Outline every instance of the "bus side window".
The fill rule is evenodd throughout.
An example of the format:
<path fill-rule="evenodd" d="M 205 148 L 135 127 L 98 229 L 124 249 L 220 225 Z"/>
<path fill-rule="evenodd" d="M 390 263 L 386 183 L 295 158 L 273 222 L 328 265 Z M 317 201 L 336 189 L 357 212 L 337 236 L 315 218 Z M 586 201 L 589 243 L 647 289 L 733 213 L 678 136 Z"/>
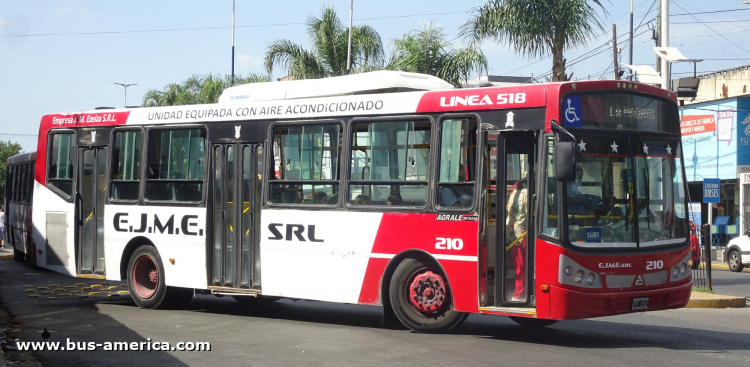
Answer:
<path fill-rule="evenodd" d="M 466 209 L 473 208 L 475 176 L 474 171 L 476 155 L 477 123 L 475 118 L 467 119 L 448 119 L 442 121 L 438 189 L 438 198 L 437 203 L 438 207 L 449 208 Z"/>
<path fill-rule="evenodd" d="M 342 128 L 341 124 L 334 124 L 278 126 L 273 128 L 274 164 L 275 171 L 271 173 L 269 181 L 269 201 L 273 204 L 321 205 L 330 206 L 338 203 L 340 170 L 339 166 L 341 147 L 341 140 Z"/>
<path fill-rule="evenodd" d="M 112 160 L 110 198 L 114 201 L 131 201 L 138 200 L 139 193 L 141 160 L 142 132 L 139 130 L 127 130 L 125 131 L 116 131 L 114 135 L 114 146 L 112 154 L 113 162 Z"/>
<path fill-rule="evenodd" d="M 430 175 L 430 154 L 431 122 L 427 120 L 406 121 L 359 122 L 353 125 L 352 136 L 352 154 L 350 162 L 351 172 L 348 190 L 348 204 L 354 206 L 370 205 L 377 206 L 426 207 L 428 196 L 428 182 Z"/>
<path fill-rule="evenodd" d="M 190 129 L 154 129 L 149 131 L 148 138 L 147 164 L 150 169 L 146 183 L 145 199 L 155 201 L 190 202 L 201 202 L 203 195 L 206 155 L 205 144 L 206 133 L 204 129 L 194 128 Z"/>
<path fill-rule="evenodd" d="M 57 194 L 67 199 L 71 198 L 73 187 L 73 164 L 75 157 L 74 133 L 65 132 L 67 133 L 52 133 L 52 142 L 48 154 L 48 161 L 47 178 L 48 186 L 52 188 Z"/>

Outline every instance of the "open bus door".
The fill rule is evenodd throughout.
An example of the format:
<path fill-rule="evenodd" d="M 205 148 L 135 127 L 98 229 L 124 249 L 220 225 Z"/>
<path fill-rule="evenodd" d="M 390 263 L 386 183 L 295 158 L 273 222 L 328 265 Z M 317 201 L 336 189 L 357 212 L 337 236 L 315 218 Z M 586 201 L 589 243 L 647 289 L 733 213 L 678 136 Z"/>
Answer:
<path fill-rule="evenodd" d="M 262 166 L 262 144 L 252 144 L 236 143 L 234 144 L 213 144 L 212 149 L 213 174 L 211 175 L 212 189 L 210 204 L 212 209 L 212 217 L 211 263 L 209 278 L 212 287 L 229 287 L 237 289 L 256 289 L 260 287 L 260 250 L 257 236 L 260 219 L 260 202 Z"/>
<path fill-rule="evenodd" d="M 483 266 L 485 277 L 483 281 L 486 285 L 482 299 L 482 306 L 509 307 L 534 307 L 533 295 L 534 279 L 533 264 L 534 242 L 532 204 L 534 197 L 535 148 L 537 144 L 537 138 L 533 132 L 516 131 L 498 131 L 489 133 L 485 132 L 485 175 L 488 184 L 485 221 L 484 241 L 487 247 Z"/>

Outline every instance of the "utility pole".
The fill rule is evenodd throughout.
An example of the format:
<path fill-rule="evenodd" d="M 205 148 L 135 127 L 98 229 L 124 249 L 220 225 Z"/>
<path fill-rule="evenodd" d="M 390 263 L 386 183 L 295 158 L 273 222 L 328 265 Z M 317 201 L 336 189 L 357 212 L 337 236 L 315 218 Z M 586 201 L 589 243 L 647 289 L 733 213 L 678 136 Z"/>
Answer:
<path fill-rule="evenodd" d="M 619 80 L 619 71 L 618 62 L 617 57 L 618 59 L 617 45 L 616 24 L 612 24 L 613 34 L 613 40 L 612 38 L 613 46 L 613 56 L 614 74 L 614 78 L 615 80 Z"/>
<path fill-rule="evenodd" d="M 661 47 L 669 47 L 669 0 L 661 0 L 661 33 L 660 35 Z M 661 65 L 662 89 L 670 90 L 671 77 L 670 72 L 670 63 L 665 58 L 661 58 Z"/>
<path fill-rule="evenodd" d="M 630 21 L 629 42 L 629 65 L 633 65 L 633 0 L 631 0 L 630 7 Z M 631 71 L 629 78 L 629 80 L 633 81 L 633 74 Z"/>
<path fill-rule="evenodd" d="M 234 84 L 234 72 L 235 40 L 235 0 L 233 0 L 232 24 L 232 47 L 231 74 L 231 86 L 235 85 Z"/>
<path fill-rule="evenodd" d="M 662 46 L 661 41 L 661 9 L 662 11 L 661 2 L 663 0 L 658 0 L 657 10 L 656 25 L 655 31 L 656 35 L 655 42 L 656 47 Z M 661 75 L 661 57 L 656 56 L 655 68 L 657 72 Z"/>
<path fill-rule="evenodd" d="M 348 38 L 347 66 L 346 73 L 348 76 L 351 72 L 351 51 L 352 33 L 352 29 L 353 7 L 353 0 L 351 0 L 350 9 L 349 33 Z"/>

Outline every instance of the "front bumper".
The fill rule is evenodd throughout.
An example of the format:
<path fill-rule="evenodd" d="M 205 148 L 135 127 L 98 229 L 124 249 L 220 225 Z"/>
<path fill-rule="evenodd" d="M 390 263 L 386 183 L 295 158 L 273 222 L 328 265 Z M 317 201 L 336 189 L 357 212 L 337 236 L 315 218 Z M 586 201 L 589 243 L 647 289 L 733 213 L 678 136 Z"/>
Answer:
<path fill-rule="evenodd" d="M 612 293 L 599 293 L 581 292 L 555 286 L 550 286 L 551 319 L 579 319 L 647 311 L 680 308 L 686 306 L 690 298 L 693 283 L 692 280 L 676 286 L 640 291 L 628 291 Z M 631 310 L 632 299 L 637 297 L 649 297 L 648 305 L 646 309 Z"/>

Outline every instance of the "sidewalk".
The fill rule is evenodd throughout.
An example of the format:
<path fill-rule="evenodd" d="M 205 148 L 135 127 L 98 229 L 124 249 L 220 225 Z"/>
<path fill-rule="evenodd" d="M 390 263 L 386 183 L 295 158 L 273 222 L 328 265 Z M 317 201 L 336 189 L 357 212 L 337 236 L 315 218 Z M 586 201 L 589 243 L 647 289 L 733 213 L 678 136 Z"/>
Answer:
<path fill-rule="evenodd" d="M 7 246 L 4 248 L 0 249 L 0 260 L 11 259 L 13 259 L 14 253 L 13 248 L 9 247 L 11 246 Z"/>
<path fill-rule="evenodd" d="M 686 307 L 689 308 L 743 308 L 747 306 L 747 299 L 742 297 L 727 296 L 709 293 L 699 292 L 693 291 Z"/>

